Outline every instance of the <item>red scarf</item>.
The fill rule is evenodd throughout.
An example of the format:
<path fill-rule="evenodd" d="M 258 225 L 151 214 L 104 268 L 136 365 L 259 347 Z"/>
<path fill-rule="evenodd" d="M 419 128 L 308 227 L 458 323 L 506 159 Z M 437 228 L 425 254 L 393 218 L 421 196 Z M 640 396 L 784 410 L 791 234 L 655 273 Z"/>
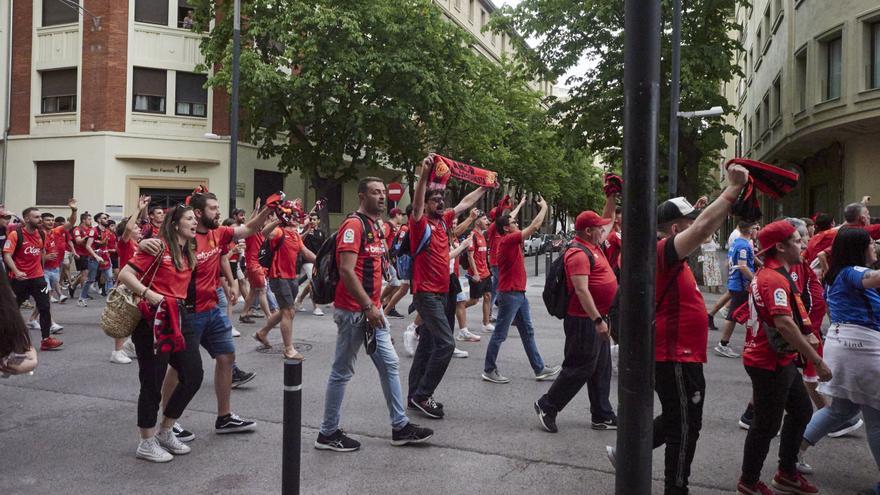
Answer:
<path fill-rule="evenodd" d="M 460 162 L 438 155 L 434 155 L 434 165 L 429 182 L 428 189 L 443 189 L 450 178 L 454 176 L 458 179 L 473 183 L 479 186 L 490 188 L 498 188 L 497 173 Z"/>
<path fill-rule="evenodd" d="M 182 333 L 178 303 L 176 298 L 166 296 L 155 308 L 144 299 L 138 305 L 145 319 L 152 322 L 155 343 L 154 350 L 156 354 L 179 352 L 187 349 Z"/>

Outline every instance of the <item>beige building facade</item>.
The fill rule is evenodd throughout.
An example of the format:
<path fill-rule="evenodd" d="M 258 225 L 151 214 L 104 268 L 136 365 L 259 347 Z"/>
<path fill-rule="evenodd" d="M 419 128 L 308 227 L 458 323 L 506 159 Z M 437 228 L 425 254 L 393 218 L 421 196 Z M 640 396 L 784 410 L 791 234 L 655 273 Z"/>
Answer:
<path fill-rule="evenodd" d="M 735 14 L 744 48 L 737 61 L 744 74 L 723 87 L 726 97 L 739 110 L 737 115 L 728 116 L 728 122 L 737 128 L 737 134 L 729 139 L 726 157 L 743 156 L 778 165 L 801 174 L 800 186 L 780 203 L 764 200 L 765 217 L 769 219 L 781 214 L 805 216 L 818 212 L 830 212 L 840 221 L 842 207 L 867 195 L 877 196 L 880 191 L 880 176 L 876 162 L 880 154 L 880 4 L 875 0 L 754 0 L 751 7 L 739 7 Z"/>

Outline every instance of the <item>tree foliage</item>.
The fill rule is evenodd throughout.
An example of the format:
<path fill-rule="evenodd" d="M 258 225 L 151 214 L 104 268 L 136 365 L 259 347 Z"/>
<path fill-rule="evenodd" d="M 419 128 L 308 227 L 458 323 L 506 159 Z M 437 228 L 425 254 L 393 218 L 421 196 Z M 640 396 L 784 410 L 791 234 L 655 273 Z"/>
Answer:
<path fill-rule="evenodd" d="M 617 0 L 587 0 L 576 2 L 561 2 L 554 0 L 523 0 L 517 7 L 501 9 L 502 15 L 494 17 L 492 28 L 505 31 L 516 30 L 526 38 L 538 40 L 534 50 L 521 49 L 522 59 L 532 72 L 550 78 L 560 78 L 584 59 L 591 61 L 589 69 L 562 82 L 571 87 L 569 99 L 558 99 L 550 106 L 551 117 L 558 119 L 573 145 L 600 156 L 614 168 L 619 168 L 622 161 L 623 129 L 623 52 L 625 36 L 639 33 L 624 33 L 624 2 Z M 684 110 L 699 110 L 721 105 L 727 114 L 735 111 L 721 93 L 722 85 L 730 82 L 739 71 L 733 57 L 742 46 L 729 35 L 739 29 L 733 19 L 734 7 L 743 0 L 683 0 L 680 107 Z M 679 156 L 679 192 L 693 198 L 717 185 L 708 171 L 717 166 L 726 133 L 736 132 L 718 117 L 700 120 L 680 119 Z M 669 81 L 671 70 L 671 0 L 663 0 L 661 81 Z M 669 84 L 661 83 L 660 151 L 660 175 L 666 176 L 668 129 Z M 520 38 L 516 41 L 524 48 L 526 43 Z"/>
<path fill-rule="evenodd" d="M 433 151 L 498 172 L 509 187 L 528 192 L 540 192 L 551 200 L 564 198 L 564 184 L 587 184 L 596 177 L 581 165 L 589 157 L 567 153 L 558 123 L 549 117 L 541 94 L 529 87 L 534 73 L 519 60 L 504 60 L 499 64 L 477 54 L 470 46 L 475 41 L 470 34 L 447 20 L 432 0 L 244 0 L 243 5 L 240 97 L 242 138 L 259 146 L 261 158 L 277 157 L 281 171 L 298 171 L 310 179 L 319 194 L 331 184 L 356 178 L 375 166 L 393 167 L 413 178 L 414 167 L 427 152 Z M 201 41 L 207 67 L 214 68 L 207 85 L 229 88 L 232 32 L 231 1 L 189 0 L 195 9 L 196 28 L 211 32 Z"/>

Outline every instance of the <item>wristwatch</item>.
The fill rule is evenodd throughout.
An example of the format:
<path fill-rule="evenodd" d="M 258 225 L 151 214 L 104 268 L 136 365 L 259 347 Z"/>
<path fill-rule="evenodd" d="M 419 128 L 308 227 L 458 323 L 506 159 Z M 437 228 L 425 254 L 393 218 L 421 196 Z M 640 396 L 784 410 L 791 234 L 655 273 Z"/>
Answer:
<path fill-rule="evenodd" d="M 605 321 L 603 317 L 601 315 L 593 320 L 595 326 L 597 326 L 601 324 Z"/>

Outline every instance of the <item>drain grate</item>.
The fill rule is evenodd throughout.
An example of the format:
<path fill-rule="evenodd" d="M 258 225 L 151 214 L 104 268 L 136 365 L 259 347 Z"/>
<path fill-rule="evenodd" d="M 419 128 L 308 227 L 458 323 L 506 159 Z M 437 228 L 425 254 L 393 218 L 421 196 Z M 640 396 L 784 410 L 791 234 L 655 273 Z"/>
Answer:
<path fill-rule="evenodd" d="M 263 348 L 257 349 L 257 352 L 263 354 L 278 355 L 283 354 L 284 350 L 283 343 L 278 343 L 269 348 Z M 309 343 L 301 342 L 294 341 L 294 348 L 299 352 L 303 354 L 307 353 L 312 349 L 313 345 Z"/>

